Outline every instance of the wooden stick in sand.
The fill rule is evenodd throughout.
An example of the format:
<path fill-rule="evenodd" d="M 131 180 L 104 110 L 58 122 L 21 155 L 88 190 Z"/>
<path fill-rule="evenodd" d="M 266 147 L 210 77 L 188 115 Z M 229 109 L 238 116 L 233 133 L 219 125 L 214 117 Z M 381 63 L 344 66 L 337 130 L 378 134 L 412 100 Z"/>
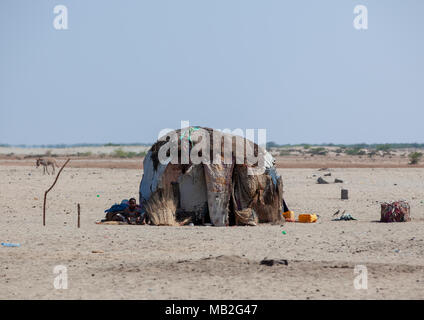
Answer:
<path fill-rule="evenodd" d="M 57 175 L 55 180 L 53 184 L 49 189 L 45 191 L 44 197 L 43 210 L 43 226 L 45 226 L 45 222 L 46 204 L 46 200 L 48 192 L 53 188 L 57 181 L 62 171 L 67 164 L 70 160 L 69 157 L 67 160 L 61 168 Z"/>
<path fill-rule="evenodd" d="M 80 205 L 79 202 L 77 206 L 78 212 L 78 216 L 77 227 L 80 228 Z"/>

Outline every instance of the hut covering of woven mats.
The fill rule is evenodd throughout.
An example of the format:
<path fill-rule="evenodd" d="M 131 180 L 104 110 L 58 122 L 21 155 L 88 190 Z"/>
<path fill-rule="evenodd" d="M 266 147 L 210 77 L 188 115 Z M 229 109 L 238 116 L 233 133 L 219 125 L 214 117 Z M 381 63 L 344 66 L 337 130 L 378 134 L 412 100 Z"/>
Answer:
<path fill-rule="evenodd" d="M 143 162 L 144 171 L 140 187 L 140 203 L 144 206 L 152 224 L 157 225 L 181 225 L 186 223 L 203 224 L 210 224 L 216 226 L 241 225 L 254 225 L 258 223 L 271 222 L 278 223 L 282 219 L 281 212 L 283 201 L 283 187 L 282 178 L 277 175 L 273 157 L 266 151 L 251 141 L 239 136 L 215 131 L 209 128 L 195 127 L 189 127 L 172 131 L 160 139 L 150 148 Z M 192 157 L 184 158 L 188 154 L 192 155 L 193 149 L 199 156 L 209 156 L 210 161 L 195 162 Z M 254 156 L 259 160 L 255 163 L 249 162 L 247 148 L 252 148 Z M 236 148 L 239 143 L 245 146 L 244 153 L 240 154 Z M 168 157 L 166 161 L 160 160 L 164 153 Z"/>

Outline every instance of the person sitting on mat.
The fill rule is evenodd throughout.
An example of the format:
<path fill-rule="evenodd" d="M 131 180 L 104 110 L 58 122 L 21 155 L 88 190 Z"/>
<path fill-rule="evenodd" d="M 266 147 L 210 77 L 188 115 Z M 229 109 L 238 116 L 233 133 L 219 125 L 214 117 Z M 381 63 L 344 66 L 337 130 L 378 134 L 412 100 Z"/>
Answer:
<path fill-rule="evenodd" d="M 140 206 L 137 205 L 136 200 L 135 198 L 131 198 L 130 200 L 129 198 L 129 205 L 128 207 L 124 209 L 123 214 L 122 214 L 126 220 L 129 224 L 144 224 L 144 218 L 145 214 L 142 215 Z"/>

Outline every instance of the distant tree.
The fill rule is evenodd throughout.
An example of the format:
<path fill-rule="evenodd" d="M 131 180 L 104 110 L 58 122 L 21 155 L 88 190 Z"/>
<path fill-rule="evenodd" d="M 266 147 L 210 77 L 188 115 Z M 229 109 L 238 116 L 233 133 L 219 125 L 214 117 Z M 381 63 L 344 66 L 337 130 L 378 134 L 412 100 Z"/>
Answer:
<path fill-rule="evenodd" d="M 284 150 L 280 150 L 279 155 L 282 156 L 289 156 L 291 154 L 290 150 L 286 150 L 282 149 Z"/>
<path fill-rule="evenodd" d="M 271 141 L 266 143 L 266 147 L 267 149 L 274 148 L 280 147 L 279 146 L 276 142 L 272 141 Z"/>
<path fill-rule="evenodd" d="M 80 157 L 88 157 L 92 156 L 92 152 L 90 151 L 86 152 L 77 152 L 77 156 Z"/>
<path fill-rule="evenodd" d="M 382 145 L 377 145 L 376 148 L 377 151 L 389 152 L 392 147 L 390 144 L 380 144 Z"/>
<path fill-rule="evenodd" d="M 115 149 L 111 155 L 113 156 L 111 157 L 124 158 L 129 158 L 140 157 L 144 157 L 146 154 L 145 150 L 137 153 L 138 152 L 129 151 L 125 151 L 121 148 L 117 148 L 119 149 Z"/>
<path fill-rule="evenodd" d="M 352 147 L 354 148 L 349 148 L 345 150 L 345 153 L 348 155 L 364 155 L 367 153 L 359 147 Z"/>
<path fill-rule="evenodd" d="M 328 151 L 327 152 L 326 148 L 322 147 L 314 147 L 316 148 L 312 148 L 308 150 L 308 154 L 309 153 L 312 155 L 326 155 Z"/>
<path fill-rule="evenodd" d="M 370 151 L 368 154 L 369 158 L 371 158 L 377 154 L 378 153 L 374 150 Z"/>
<path fill-rule="evenodd" d="M 421 159 L 423 155 L 421 152 L 413 152 L 408 155 L 409 160 L 410 160 L 409 164 L 417 164 Z"/>

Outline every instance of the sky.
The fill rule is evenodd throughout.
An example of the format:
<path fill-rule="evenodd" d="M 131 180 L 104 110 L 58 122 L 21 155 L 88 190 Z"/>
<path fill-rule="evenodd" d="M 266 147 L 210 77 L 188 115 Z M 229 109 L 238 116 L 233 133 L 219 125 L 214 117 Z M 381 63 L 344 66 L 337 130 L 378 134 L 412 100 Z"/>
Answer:
<path fill-rule="evenodd" d="M 349 0 L 125 0 L 117 1 L 91 0 L 0 0 L 0 144 L 108 143 L 154 142 L 164 128 L 179 128 L 181 121 L 189 120 L 190 124 L 221 129 L 266 129 L 267 140 L 283 144 L 312 143 L 377 143 L 424 142 L 423 122 L 424 118 L 424 0 L 353 1 Z M 368 8 L 368 30 L 354 29 L 354 7 L 363 4 Z M 56 30 L 53 24 L 56 14 L 52 11 L 58 4 L 66 6 L 68 13 L 68 30 Z"/>

